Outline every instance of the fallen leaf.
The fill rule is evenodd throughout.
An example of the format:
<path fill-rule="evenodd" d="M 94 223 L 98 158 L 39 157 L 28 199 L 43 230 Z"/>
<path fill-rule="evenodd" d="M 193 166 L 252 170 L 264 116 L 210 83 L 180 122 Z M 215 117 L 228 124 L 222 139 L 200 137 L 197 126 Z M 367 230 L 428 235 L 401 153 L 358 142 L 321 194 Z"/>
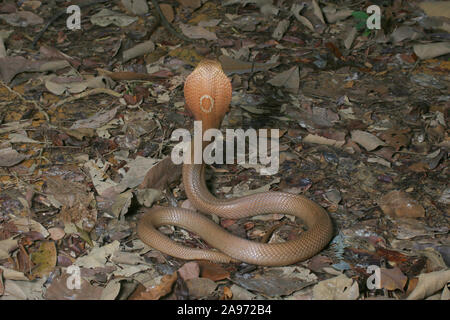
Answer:
<path fill-rule="evenodd" d="M 104 7 L 101 11 L 96 14 L 91 16 L 90 20 L 93 25 L 97 25 L 103 27 L 113 24 L 119 27 L 125 27 L 137 21 L 139 19 L 136 17 L 132 17 L 122 13 L 113 11 L 105 8 Z"/>
<path fill-rule="evenodd" d="M 233 284 L 230 289 L 232 293 L 232 300 L 251 300 L 255 298 L 257 296 L 256 295 L 245 289 L 240 286 Z"/>
<path fill-rule="evenodd" d="M 194 39 L 200 39 L 213 40 L 213 41 L 217 40 L 217 37 L 215 33 L 210 31 L 202 27 L 198 26 L 193 26 L 184 24 L 180 24 L 181 31 L 189 38 Z"/>
<path fill-rule="evenodd" d="M 403 291 L 408 279 L 398 267 L 396 267 L 392 269 L 380 268 L 380 287 L 388 290 L 391 291 L 398 289 Z"/>
<path fill-rule="evenodd" d="M 417 218 L 425 216 L 425 211 L 423 207 L 415 200 L 411 198 L 408 194 L 402 191 L 393 190 L 379 199 L 378 204 L 384 213 L 390 216 L 395 217 L 400 217 Z"/>
<path fill-rule="evenodd" d="M 450 53 L 450 42 L 437 42 L 439 43 L 422 44 L 418 44 L 413 46 L 414 53 L 421 59 L 426 60 L 426 59 L 430 59 L 444 55 Z"/>
<path fill-rule="evenodd" d="M 295 66 L 291 68 L 275 76 L 275 77 L 268 81 L 268 83 L 274 86 L 279 87 L 283 87 L 287 88 L 290 92 L 297 93 L 299 88 L 300 81 L 299 76 L 299 70 L 298 66 Z"/>
<path fill-rule="evenodd" d="M 344 274 L 339 275 L 339 276 L 322 281 L 315 285 L 313 289 L 313 295 L 315 300 L 356 300 L 359 296 L 359 290 L 358 283 Z"/>
<path fill-rule="evenodd" d="M 185 263 L 182 267 L 178 269 L 178 272 L 181 278 L 185 281 L 190 280 L 188 279 L 198 278 L 200 274 L 200 267 L 198 263 L 196 262 L 187 262 L 189 263 Z"/>
<path fill-rule="evenodd" d="M 164 296 L 165 296 L 171 292 L 173 286 L 177 279 L 177 272 L 175 272 L 171 274 L 168 274 L 162 277 L 160 283 L 157 285 L 147 289 L 146 291 L 141 293 L 137 300 L 157 300 Z"/>
<path fill-rule="evenodd" d="M 171 183 L 176 181 L 180 178 L 182 166 L 180 165 L 175 165 L 172 161 L 170 157 L 166 157 L 157 164 L 151 168 L 146 172 L 145 177 L 141 183 L 138 188 L 141 189 L 147 189 L 147 188 L 163 190 Z"/>
<path fill-rule="evenodd" d="M 218 281 L 226 279 L 230 277 L 230 272 L 226 271 L 221 265 L 214 263 L 206 261 L 199 261 L 198 264 L 200 267 L 200 277 L 210 279 L 214 281 Z"/>
<path fill-rule="evenodd" d="M 313 10 L 314 13 L 319 19 L 324 25 L 325 23 L 325 21 L 321 10 L 319 4 L 318 6 L 317 0 L 312 0 Z"/>
<path fill-rule="evenodd" d="M 103 267 L 107 261 L 107 260 L 114 252 L 118 251 L 120 242 L 116 240 L 114 242 L 105 245 L 101 247 L 97 246 L 91 249 L 90 253 L 77 259 L 74 264 L 77 266 L 82 267 L 88 268 Z"/>
<path fill-rule="evenodd" d="M 98 112 L 89 118 L 76 121 L 70 128 L 71 129 L 88 128 L 96 129 L 101 127 L 106 124 L 115 117 L 116 114 L 119 108 L 120 107 L 116 107 L 109 110 L 102 110 Z"/>
<path fill-rule="evenodd" d="M 168 4 L 162 3 L 160 4 L 160 8 L 168 22 L 173 22 L 174 18 L 174 12 L 172 6 Z"/>
<path fill-rule="evenodd" d="M 450 270 L 444 270 L 428 273 L 424 273 L 419 275 L 417 284 L 415 288 L 407 298 L 407 300 L 420 300 L 426 298 L 440 290 L 450 282 Z"/>
<path fill-rule="evenodd" d="M 259 278 L 247 279 L 235 279 L 234 283 L 235 282 L 246 289 L 249 290 L 258 292 L 270 297 L 280 296 L 284 296 L 288 295 L 305 287 L 312 284 L 296 278 L 288 278 L 273 276 L 263 276 Z M 233 295 L 234 297 L 234 290 Z"/>
<path fill-rule="evenodd" d="M 206 278 L 193 278 L 186 281 L 187 286 L 189 291 L 189 296 L 194 299 L 203 298 L 201 297 L 206 297 L 212 293 L 216 289 L 217 285 L 215 282 L 210 279 Z"/>
<path fill-rule="evenodd" d="M 143 0 L 138 1 L 132 0 L 121 0 L 122 3 L 128 11 L 136 15 L 143 15 L 149 12 L 149 8 L 147 4 L 147 1 Z"/>
<path fill-rule="evenodd" d="M 55 269 L 57 258 L 57 253 L 55 245 L 53 241 L 42 241 L 40 244 L 39 249 L 31 254 L 31 260 L 35 265 L 32 271 L 33 278 L 38 277 L 42 278 L 47 275 Z"/>
<path fill-rule="evenodd" d="M 70 288 L 72 287 L 68 285 L 69 277 L 72 276 L 68 273 L 63 273 L 62 275 L 52 279 L 50 284 L 46 291 L 45 295 L 46 299 L 51 300 L 99 300 L 101 297 L 104 289 L 98 286 L 91 285 L 88 281 L 83 278 L 80 279 L 80 289 Z"/>
<path fill-rule="evenodd" d="M 427 15 L 431 17 L 443 17 L 450 18 L 450 3 L 447 1 L 435 1 L 431 2 L 429 1 L 426 1 L 418 3 L 418 6 L 423 10 L 424 10 Z"/>
<path fill-rule="evenodd" d="M 289 27 L 290 21 L 286 19 L 284 19 L 278 23 L 272 34 L 272 36 L 275 40 L 279 40 L 278 41 L 282 39 L 285 33 Z"/>
<path fill-rule="evenodd" d="M 124 280 L 122 279 L 117 278 L 119 279 L 113 279 L 109 281 L 107 285 L 103 290 L 101 295 L 100 300 L 115 300 L 119 293 L 121 289 L 121 285 L 120 281 Z"/>
<path fill-rule="evenodd" d="M 25 159 L 28 158 L 24 155 L 19 153 L 15 150 L 10 147 L 9 148 L 1 149 L 0 152 L 0 167 L 11 167 L 21 162 Z"/>
<path fill-rule="evenodd" d="M 372 134 L 369 133 L 364 131 L 358 130 L 354 130 L 352 131 L 351 132 L 351 139 L 360 145 L 364 147 L 367 151 L 371 151 L 377 148 L 377 147 L 386 145 L 384 142 Z"/>
<path fill-rule="evenodd" d="M 17 248 L 17 244 L 18 244 L 17 240 L 10 238 L 11 239 L 0 240 L 0 260 L 9 258 L 10 256 L 10 252 L 13 250 Z"/>
<path fill-rule="evenodd" d="M 6 14 L 0 14 L 0 19 L 4 20 L 7 23 L 13 26 L 20 27 L 24 27 L 38 25 L 44 23 L 44 20 L 40 17 L 32 12 L 28 11 L 19 11 L 14 13 Z"/>
<path fill-rule="evenodd" d="M 256 63 L 248 62 L 237 60 L 225 55 L 220 55 L 219 60 L 225 73 L 228 75 L 235 74 L 241 74 L 253 72 L 266 71 L 277 66 L 279 63 Z"/>
<path fill-rule="evenodd" d="M 177 0 L 182 6 L 190 8 L 195 9 L 199 8 L 202 4 L 202 1 L 200 0 Z"/>

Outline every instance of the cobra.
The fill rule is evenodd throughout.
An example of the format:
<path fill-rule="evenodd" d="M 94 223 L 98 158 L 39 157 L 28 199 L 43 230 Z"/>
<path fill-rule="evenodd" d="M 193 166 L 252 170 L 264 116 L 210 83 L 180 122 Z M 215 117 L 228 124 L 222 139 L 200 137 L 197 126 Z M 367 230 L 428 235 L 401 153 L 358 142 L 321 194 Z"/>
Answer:
<path fill-rule="evenodd" d="M 205 164 L 184 164 L 182 170 L 183 183 L 186 194 L 191 203 L 199 212 L 175 207 L 158 207 L 150 209 L 142 216 L 137 226 L 138 235 L 144 243 L 164 253 L 178 258 L 190 260 L 207 260 L 224 263 L 241 261 L 246 263 L 267 266 L 279 266 L 288 265 L 305 260 L 317 254 L 330 242 L 333 232 L 332 222 L 326 211 L 320 206 L 304 196 L 281 192 L 266 192 L 233 199 L 219 199 L 210 193 L 205 182 Z M 196 120 L 201 121 L 204 129 L 219 128 L 222 120 L 229 108 L 232 92 L 231 82 L 223 71 L 220 63 L 214 60 L 203 60 L 186 79 L 184 89 L 187 110 L 191 112 Z M 214 214 L 223 218 L 236 219 L 271 213 L 281 213 L 298 217 L 307 225 L 308 230 L 303 232 L 295 239 L 280 243 L 262 243 L 241 238 L 228 232 L 201 213 Z M 172 240 L 157 230 L 161 225 L 174 225 L 196 233 L 214 249 L 205 249 L 186 247 Z"/>

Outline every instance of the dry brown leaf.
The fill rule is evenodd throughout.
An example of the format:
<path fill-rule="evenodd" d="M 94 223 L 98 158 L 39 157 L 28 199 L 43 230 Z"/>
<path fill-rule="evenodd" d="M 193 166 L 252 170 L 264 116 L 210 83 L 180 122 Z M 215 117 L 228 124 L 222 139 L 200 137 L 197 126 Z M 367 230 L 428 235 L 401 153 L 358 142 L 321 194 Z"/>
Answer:
<path fill-rule="evenodd" d="M 432 295 L 443 288 L 446 284 L 450 282 L 450 270 L 444 270 L 428 273 L 420 274 L 418 278 L 418 282 L 416 286 L 407 299 L 410 300 L 418 300 L 423 299 Z"/>
<path fill-rule="evenodd" d="M 379 199 L 378 204 L 384 213 L 390 216 L 395 217 L 403 217 L 416 218 L 425 216 L 425 211 L 423 207 L 415 200 L 411 198 L 408 194 L 402 191 L 393 190 Z"/>
<path fill-rule="evenodd" d="M 181 32 L 182 30 L 183 34 L 189 38 L 194 39 L 203 39 L 216 41 L 217 37 L 215 33 L 210 31 L 205 28 L 198 26 L 193 26 L 184 24 L 180 24 Z"/>
<path fill-rule="evenodd" d="M 299 70 L 298 66 L 295 66 L 291 68 L 275 76 L 275 77 L 268 81 L 268 83 L 274 86 L 279 87 L 284 87 L 290 91 L 294 93 L 298 92 L 300 82 L 299 75 Z"/>
<path fill-rule="evenodd" d="M 0 167 L 10 167 L 15 165 L 23 161 L 27 157 L 24 155 L 19 153 L 15 150 L 10 147 L 9 148 L 5 148 L 0 150 Z"/>
<path fill-rule="evenodd" d="M 16 239 L 11 238 L 9 239 L 1 240 L 0 243 L 0 260 L 9 258 L 10 254 L 10 252 L 16 248 L 18 243 Z"/>
<path fill-rule="evenodd" d="M 406 129 L 400 130 L 391 129 L 384 132 L 380 135 L 380 138 L 385 141 L 388 145 L 394 147 L 397 152 L 401 149 L 399 148 L 405 147 L 409 144 L 410 140 L 410 136 L 406 134 L 410 131 L 410 129 Z"/>
<path fill-rule="evenodd" d="M 41 278 L 53 271 L 56 265 L 57 257 L 57 253 L 55 245 L 53 241 L 44 241 L 40 243 L 39 249 L 31 254 L 31 260 L 35 265 L 32 271 L 33 278 L 39 277 Z"/>
<path fill-rule="evenodd" d="M 196 9 L 200 7 L 202 3 L 201 0 L 177 0 L 182 6 L 194 9 Z"/>
<path fill-rule="evenodd" d="M 220 55 L 219 60 L 225 73 L 228 75 L 235 74 L 241 74 L 253 72 L 266 71 L 277 66 L 279 63 L 255 63 L 237 60 L 225 55 Z"/>
<path fill-rule="evenodd" d="M 391 291 L 398 289 L 403 291 L 404 288 L 406 284 L 408 278 L 402 272 L 398 267 L 396 267 L 392 269 L 380 268 L 380 287 L 388 290 Z"/>
<path fill-rule="evenodd" d="M 139 187 L 139 189 L 149 189 L 147 188 L 155 189 L 164 190 L 169 184 L 178 180 L 181 175 L 182 165 L 175 165 L 172 161 L 170 157 L 167 157 L 161 161 L 150 169 L 147 173 L 143 181 Z"/>
<path fill-rule="evenodd" d="M 223 294 L 221 298 L 219 299 L 222 300 L 231 300 L 233 296 L 233 292 L 231 290 L 228 286 L 225 286 L 223 289 Z"/>
<path fill-rule="evenodd" d="M 359 295 L 358 283 L 352 279 L 347 277 L 344 273 L 336 277 L 321 281 L 316 285 L 314 286 L 313 291 L 314 299 L 325 300 L 356 300 Z"/>
<path fill-rule="evenodd" d="M 196 299 L 204 297 L 206 297 L 209 295 L 216 289 L 217 285 L 215 282 L 210 279 L 206 278 L 194 278 L 187 281 L 186 282 L 187 286 L 189 290 L 189 294 L 191 298 Z"/>
<path fill-rule="evenodd" d="M 324 25 L 325 23 L 325 22 L 322 11 L 316 0 L 312 0 L 313 10 L 314 13 L 319 19 Z"/>
<path fill-rule="evenodd" d="M 200 267 L 200 275 L 202 278 L 206 278 L 210 279 L 214 281 L 218 281 L 226 279 L 230 277 L 230 273 L 221 266 L 221 265 L 207 261 L 199 261 L 198 263 Z"/>
<path fill-rule="evenodd" d="M 136 300 L 157 300 L 164 296 L 168 295 L 172 290 L 172 288 L 178 277 L 176 272 L 174 272 L 174 273 L 163 276 L 159 285 L 152 287 L 141 293 L 140 297 Z"/>
<path fill-rule="evenodd" d="M 168 4 L 162 3 L 158 6 L 160 6 L 160 8 L 168 22 L 173 22 L 174 18 L 174 12 L 172 6 Z"/>
<path fill-rule="evenodd" d="M 96 286 L 91 285 L 89 282 L 82 278 L 81 277 L 80 289 L 70 289 L 68 285 L 68 279 L 71 275 L 67 273 L 63 273 L 62 275 L 53 279 L 50 285 L 46 291 L 46 298 L 49 300 L 99 300 L 103 292 L 103 288 Z"/>
<path fill-rule="evenodd" d="M 450 2 L 446 1 L 426 1 L 418 4 L 419 7 L 430 17 L 445 17 L 450 19 Z"/>
<path fill-rule="evenodd" d="M 185 281 L 190 280 L 188 279 L 198 278 L 200 274 L 200 267 L 198 263 L 196 262 L 187 262 L 189 263 L 185 263 L 182 267 L 178 269 L 179 276 Z"/>
<path fill-rule="evenodd" d="M 351 133 L 351 139 L 360 145 L 364 147 L 367 151 L 371 151 L 377 148 L 377 147 L 386 145 L 385 143 L 374 135 L 360 130 L 353 130 Z"/>

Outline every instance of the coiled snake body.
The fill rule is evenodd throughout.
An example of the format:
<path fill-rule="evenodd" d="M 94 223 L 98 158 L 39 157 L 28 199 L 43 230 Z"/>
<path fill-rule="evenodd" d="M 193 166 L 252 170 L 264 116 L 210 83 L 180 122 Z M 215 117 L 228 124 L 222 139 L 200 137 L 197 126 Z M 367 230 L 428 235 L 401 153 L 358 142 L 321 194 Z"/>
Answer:
<path fill-rule="evenodd" d="M 292 264 L 312 257 L 324 248 L 332 238 L 332 223 L 326 211 L 314 202 L 302 196 L 279 192 L 266 192 L 234 199 L 218 199 L 208 191 L 205 181 L 203 164 L 184 164 L 182 172 L 186 195 L 194 207 L 200 212 L 213 213 L 221 217 L 236 219 L 275 212 L 297 216 L 303 220 L 309 228 L 297 238 L 286 242 L 269 244 L 251 241 L 232 235 L 202 214 L 186 209 L 170 207 L 151 208 L 139 221 L 137 231 L 141 240 L 150 246 L 172 256 L 184 259 L 195 259 L 222 262 L 240 261 L 256 265 L 279 266 Z M 217 61 L 203 60 L 187 78 L 184 88 L 187 109 L 193 114 L 195 119 L 203 122 L 203 130 L 219 127 L 223 117 L 228 110 L 231 97 L 231 84 Z M 210 245 L 221 251 L 185 247 L 168 238 L 156 229 L 163 225 L 175 225 L 196 233 Z"/>

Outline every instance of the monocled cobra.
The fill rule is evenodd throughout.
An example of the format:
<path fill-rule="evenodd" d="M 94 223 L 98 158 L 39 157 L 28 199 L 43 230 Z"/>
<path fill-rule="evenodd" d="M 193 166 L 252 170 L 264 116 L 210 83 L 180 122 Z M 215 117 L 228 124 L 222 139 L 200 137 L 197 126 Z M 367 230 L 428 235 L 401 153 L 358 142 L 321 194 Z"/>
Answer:
<path fill-rule="evenodd" d="M 328 244 L 332 236 L 332 223 L 326 211 L 316 203 L 300 195 L 278 192 L 266 192 L 233 199 L 218 199 L 208 191 L 205 181 L 203 164 L 184 164 L 182 170 L 183 182 L 186 194 L 192 205 L 200 212 L 211 213 L 224 218 L 235 219 L 271 213 L 281 213 L 300 217 L 309 229 L 301 233 L 296 239 L 280 243 L 261 243 L 244 239 L 231 234 L 202 214 L 188 209 L 169 207 L 159 207 L 150 209 L 140 220 L 137 227 L 138 235 L 144 243 L 164 253 L 178 258 L 192 260 L 208 260 L 218 262 L 242 261 L 251 264 L 270 266 L 288 265 L 305 260 L 315 255 Z M 186 107 L 193 115 L 195 119 L 202 121 L 203 129 L 218 128 L 229 107 L 232 91 L 230 80 L 225 75 L 219 62 L 212 60 L 203 60 L 187 78 L 184 87 Z M 186 247 L 170 239 L 156 229 L 163 225 L 174 225 L 196 233 L 211 246 L 220 251 Z"/>

